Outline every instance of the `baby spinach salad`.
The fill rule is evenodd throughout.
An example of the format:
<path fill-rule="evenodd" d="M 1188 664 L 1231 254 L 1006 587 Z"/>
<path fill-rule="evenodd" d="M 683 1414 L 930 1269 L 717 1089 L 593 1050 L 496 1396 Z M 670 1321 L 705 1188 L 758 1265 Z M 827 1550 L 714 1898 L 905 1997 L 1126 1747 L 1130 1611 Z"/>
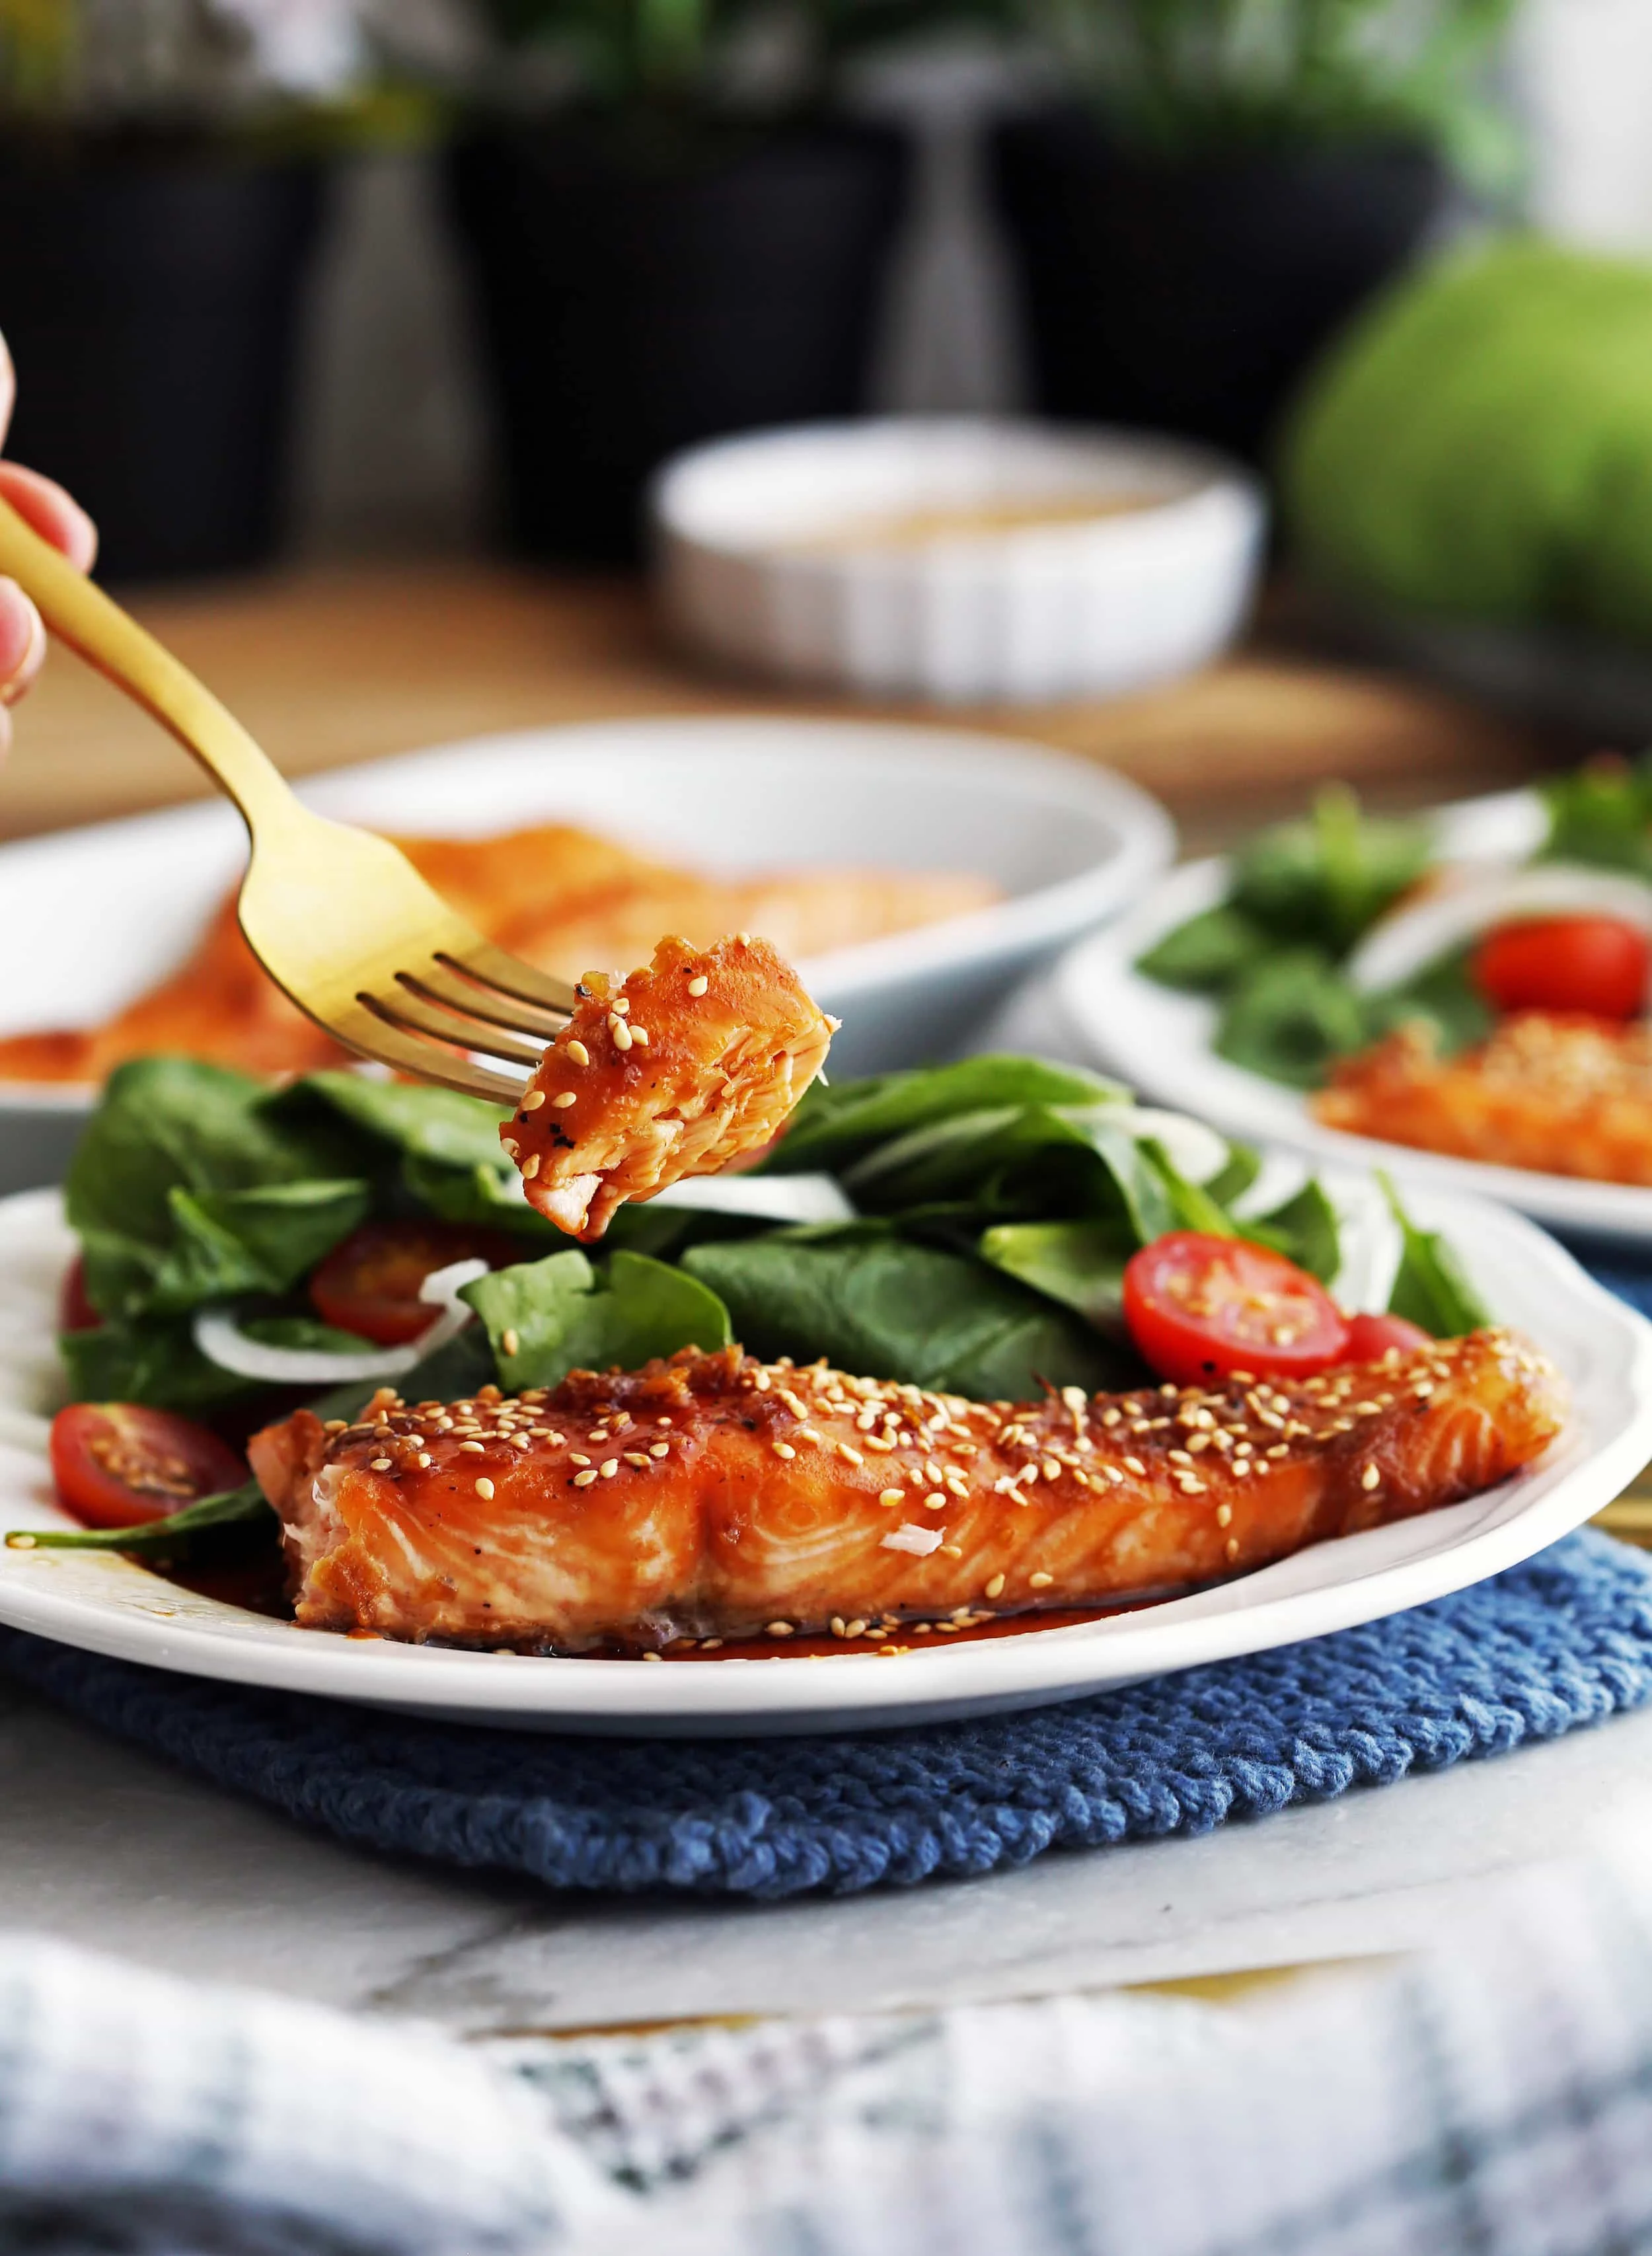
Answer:
<path fill-rule="evenodd" d="M 1249 1242 L 1329 1286 L 1344 1263 L 1343 1228 L 1331 1198 L 1311 1178 L 1281 1202 L 1259 1201 L 1260 1158 L 1194 1123 L 1139 1107 L 1127 1089 L 1089 1073 L 1027 1057 L 1000 1055 L 811 1089 L 781 1143 L 750 1177 L 722 1180 L 717 1208 L 669 1198 L 622 1209 L 597 1249 L 574 1247 L 528 1207 L 497 1139 L 500 1114 L 477 1099 L 342 1072 L 321 1072 L 280 1089 L 215 1066 L 164 1057 L 129 1064 L 115 1073 L 76 1152 L 67 1186 L 67 1215 L 82 1249 L 78 1288 L 88 1322 L 60 1342 L 74 1399 L 177 1414 L 242 1435 L 307 1395 L 321 1416 L 353 1416 L 373 1383 L 295 1391 L 215 1360 L 210 1318 L 231 1313 L 239 1336 L 277 1350 L 371 1351 L 374 1343 L 317 1314 L 315 1287 L 360 1245 L 394 1246 L 399 1228 L 422 1244 L 437 1228 L 481 1233 L 489 1266 L 455 1289 L 477 1320 L 395 1379 L 406 1399 L 553 1385 L 574 1368 L 631 1367 L 689 1345 L 830 1362 L 854 1373 L 992 1399 L 1029 1398 L 1046 1386 L 1126 1387 L 1150 1377 L 1124 1321 L 1125 1272 L 1133 1254 L 1176 1231 Z M 1391 1308 L 1437 1336 L 1472 1329 L 1488 1318 L 1441 1243 L 1397 1214 L 1405 1239 Z M 250 1485 L 148 1523 L 36 1540 L 164 1555 L 271 1516 Z M 837 1221 L 777 1219 L 821 1212 L 824 1184 Z"/>
<path fill-rule="evenodd" d="M 1213 1045 L 1219 1055 L 1270 1079 L 1304 1089 L 1320 1086 L 1336 1059 L 1364 1048 L 1402 1023 L 1425 1021 L 1445 1054 L 1480 1040 L 1492 1029 L 1495 1013 L 1470 976 L 1470 948 L 1453 947 L 1401 983 L 1371 992 L 1354 985 L 1346 969 L 1358 945 L 1437 861 L 1431 823 L 1366 815 L 1351 789 L 1333 785 L 1320 792 L 1307 819 L 1267 828 L 1233 857 L 1225 898 L 1166 934 L 1138 959 L 1137 969 L 1158 983 L 1211 997 L 1218 1012 Z M 1547 830 L 1535 859 L 1652 878 L 1652 753 L 1634 763 L 1606 756 L 1540 786 Z"/>

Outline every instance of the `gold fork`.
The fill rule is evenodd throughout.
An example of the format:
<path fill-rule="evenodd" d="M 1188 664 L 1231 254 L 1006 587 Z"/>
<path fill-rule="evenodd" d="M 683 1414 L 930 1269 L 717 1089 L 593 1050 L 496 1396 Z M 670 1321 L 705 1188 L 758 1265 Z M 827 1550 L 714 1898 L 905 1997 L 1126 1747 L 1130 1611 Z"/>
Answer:
<path fill-rule="evenodd" d="M 239 808 L 250 831 L 251 857 L 237 903 L 241 927 L 258 961 L 293 1002 L 344 1047 L 400 1072 L 508 1104 L 516 1102 L 544 1044 L 565 1024 L 575 1001 L 573 989 L 497 947 L 450 909 L 388 840 L 321 817 L 305 807 L 251 736 L 183 665 L 0 500 L 0 566 L 35 603 L 47 627 L 169 729 Z"/>

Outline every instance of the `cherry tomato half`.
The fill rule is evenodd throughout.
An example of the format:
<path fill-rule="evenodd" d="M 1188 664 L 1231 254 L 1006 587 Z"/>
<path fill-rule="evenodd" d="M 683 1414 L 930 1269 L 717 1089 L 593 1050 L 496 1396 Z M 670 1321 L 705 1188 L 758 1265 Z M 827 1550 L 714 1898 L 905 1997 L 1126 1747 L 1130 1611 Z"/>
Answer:
<path fill-rule="evenodd" d="M 1646 1005 L 1652 967 L 1652 944 L 1638 927 L 1605 915 L 1571 915 L 1512 921 L 1487 934 L 1472 954 L 1471 976 L 1480 992 L 1500 1012 L 1528 1010 L 1577 1012 L 1619 1021 L 1639 1015 Z"/>
<path fill-rule="evenodd" d="M 75 1403 L 59 1412 L 53 1423 L 48 1448 L 59 1497 L 65 1509 L 86 1526 L 131 1527 L 173 1514 L 204 1497 L 240 1487 L 248 1478 L 246 1462 L 215 1435 L 175 1414 L 141 1406 L 116 1403 Z"/>
<path fill-rule="evenodd" d="M 1348 1344 L 1343 1361 L 1352 1364 L 1380 1360 L 1393 1348 L 1407 1354 L 1432 1343 L 1429 1334 L 1410 1321 L 1394 1315 L 1361 1313 L 1348 1317 Z"/>
<path fill-rule="evenodd" d="M 437 1311 L 419 1299 L 419 1288 L 427 1274 L 459 1261 L 481 1258 L 491 1267 L 507 1266 L 523 1258 L 521 1245 L 504 1233 L 438 1220 L 410 1219 L 365 1223 L 349 1235 L 322 1260 L 309 1279 L 309 1296 L 317 1313 L 328 1323 L 383 1345 L 402 1345 L 413 1341 L 434 1321 Z"/>
<path fill-rule="evenodd" d="M 85 1287 L 83 1258 L 77 1255 L 66 1273 L 60 1290 L 59 1329 L 66 1333 L 75 1333 L 101 1328 L 102 1319 L 88 1297 Z"/>
<path fill-rule="evenodd" d="M 1123 1283 L 1124 1314 L 1134 1343 L 1155 1373 L 1179 1385 L 1194 1385 L 1243 1370 L 1261 1376 L 1308 1376 L 1345 1359 L 1350 1330 L 1347 1322 L 1319 1282 L 1279 1253 L 1242 1240 L 1193 1231 L 1169 1233 L 1138 1251 L 1126 1265 Z"/>

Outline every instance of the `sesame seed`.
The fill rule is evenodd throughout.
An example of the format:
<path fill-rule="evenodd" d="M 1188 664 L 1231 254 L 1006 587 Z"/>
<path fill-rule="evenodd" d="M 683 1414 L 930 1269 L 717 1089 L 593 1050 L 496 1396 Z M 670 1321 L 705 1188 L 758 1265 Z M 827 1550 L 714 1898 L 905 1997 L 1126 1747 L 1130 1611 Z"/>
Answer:
<path fill-rule="evenodd" d="M 540 1167 L 540 1155 L 536 1153 L 531 1155 L 521 1163 L 520 1171 L 524 1181 L 533 1180 L 539 1173 Z"/>
<path fill-rule="evenodd" d="M 515 1357 L 519 1351 L 519 1335 L 514 1328 L 507 1328 L 501 1336 L 501 1343 L 507 1357 Z"/>
<path fill-rule="evenodd" d="M 467 1439 L 460 1442 L 459 1446 L 461 1452 L 475 1454 L 484 1454 L 484 1445 L 480 1441 Z"/>
<path fill-rule="evenodd" d="M 657 1651 L 649 1650 L 645 1652 L 641 1657 L 646 1662 L 662 1662 L 663 1656 Z"/>
<path fill-rule="evenodd" d="M 840 1441 L 836 1445 L 837 1453 L 843 1461 L 856 1466 L 863 1464 L 865 1461 L 862 1452 L 847 1442 Z"/>
<path fill-rule="evenodd" d="M 668 1456 L 669 1446 L 667 1442 L 660 1442 L 650 1446 L 648 1454 L 651 1458 L 657 1460 Z"/>
<path fill-rule="evenodd" d="M 1134 1456 L 1126 1456 L 1123 1462 L 1127 1471 L 1139 1477 L 1145 1477 L 1146 1468 L 1142 1461 Z"/>
<path fill-rule="evenodd" d="M 891 1507 L 903 1503 L 905 1499 L 904 1491 L 895 1488 L 889 1488 L 880 1491 L 878 1501 L 881 1506 Z"/>
<path fill-rule="evenodd" d="M 330 1435 L 348 1430 L 348 1421 L 342 1419 L 334 1419 L 324 1421 L 323 1431 Z"/>
<path fill-rule="evenodd" d="M 513 1160 L 519 1157 L 520 1147 L 519 1142 L 513 1139 L 504 1136 L 501 1139 L 502 1147 Z"/>
<path fill-rule="evenodd" d="M 794 1459 L 796 1455 L 795 1449 L 788 1443 L 781 1441 L 775 1441 L 771 1444 L 773 1453 L 780 1458 L 789 1461 Z"/>
<path fill-rule="evenodd" d="M 616 1458 L 611 1458 L 603 1462 L 600 1467 L 601 1476 L 604 1478 L 611 1478 L 616 1476 L 618 1470 L 619 1460 Z"/>
<path fill-rule="evenodd" d="M 572 1484 L 577 1487 L 583 1488 L 594 1484 L 599 1477 L 595 1469 L 589 1468 L 574 1476 Z"/>
<path fill-rule="evenodd" d="M 611 1005 L 611 1012 L 620 1017 L 628 1015 L 631 1006 L 629 999 L 622 994 L 615 998 Z"/>
<path fill-rule="evenodd" d="M 628 1052 L 632 1047 L 632 1033 L 623 1019 L 613 1018 L 609 1022 L 611 1033 L 615 1048 L 622 1052 Z"/>
<path fill-rule="evenodd" d="M 1373 1463 L 1364 1468 L 1360 1476 L 1360 1483 L 1362 1489 L 1368 1492 L 1375 1491 L 1380 1485 L 1381 1477 L 1379 1468 Z"/>
<path fill-rule="evenodd" d="M 854 1639 L 865 1635 L 868 1627 L 867 1622 L 862 1618 L 857 1618 L 851 1620 L 843 1626 L 841 1633 L 845 1639 Z"/>
<path fill-rule="evenodd" d="M 430 1466 L 433 1461 L 431 1455 L 427 1452 L 420 1452 L 415 1462 L 420 1470 L 427 1469 Z"/>
<path fill-rule="evenodd" d="M 988 1600 L 995 1599 L 1001 1595 L 1006 1584 L 1006 1575 L 999 1571 L 992 1576 L 985 1586 L 984 1595 Z"/>
<path fill-rule="evenodd" d="M 551 1100 L 554 1109 L 564 1110 L 572 1107 L 577 1100 L 575 1093 L 570 1089 L 560 1093 Z"/>
<path fill-rule="evenodd" d="M 794 1625 L 786 1620 L 775 1620 L 768 1623 L 766 1626 L 766 1633 L 772 1638 L 778 1639 L 789 1637 L 794 1633 Z"/>
<path fill-rule="evenodd" d="M 925 1508 L 931 1510 L 943 1510 L 947 1503 L 947 1498 L 942 1491 L 934 1491 L 925 1495 L 922 1500 Z"/>
<path fill-rule="evenodd" d="M 1237 1560 L 1239 1551 L 1239 1547 L 1237 1538 L 1229 1537 L 1225 1546 L 1225 1556 L 1230 1562 Z"/>
<path fill-rule="evenodd" d="M 586 1067 L 589 1061 L 589 1054 L 585 1045 L 575 1038 L 568 1041 L 564 1047 L 561 1054 L 569 1061 L 579 1067 Z"/>
<path fill-rule="evenodd" d="M 1037 1590 L 1048 1588 L 1053 1583 L 1054 1576 L 1046 1571 L 1039 1570 L 1030 1575 L 1028 1578 L 1029 1587 Z"/>
<path fill-rule="evenodd" d="M 688 983 L 688 993 L 692 997 L 698 998 L 702 996 L 708 991 L 709 981 L 706 976 L 702 974 L 693 977 Z"/>
<path fill-rule="evenodd" d="M 625 1455 L 624 1462 L 636 1468 L 646 1470 L 650 1462 L 647 1456 L 640 1452 L 629 1452 Z"/>
<path fill-rule="evenodd" d="M 475 1483 L 476 1492 L 485 1500 L 492 1500 L 495 1495 L 495 1485 L 491 1479 L 485 1477 L 479 1477 Z"/>
<path fill-rule="evenodd" d="M 392 1470 L 392 1459 L 381 1456 L 371 1461 L 370 1469 L 378 1472 Z"/>
<path fill-rule="evenodd" d="M 592 1463 L 589 1456 L 574 1451 L 570 1456 L 570 1462 L 585 1468 Z"/>
<path fill-rule="evenodd" d="M 530 1114 L 541 1108 L 547 1101 L 544 1090 L 530 1089 L 522 1097 L 519 1109 L 522 1113 Z"/>
<path fill-rule="evenodd" d="M 1232 1506 L 1224 1503 L 1217 1506 L 1216 1519 L 1218 1526 L 1225 1527 L 1231 1524 L 1232 1517 Z"/>
<path fill-rule="evenodd" d="M 647 1047 L 650 1039 L 648 1030 L 641 1025 L 632 1024 L 630 1028 L 631 1037 L 633 1044 Z"/>

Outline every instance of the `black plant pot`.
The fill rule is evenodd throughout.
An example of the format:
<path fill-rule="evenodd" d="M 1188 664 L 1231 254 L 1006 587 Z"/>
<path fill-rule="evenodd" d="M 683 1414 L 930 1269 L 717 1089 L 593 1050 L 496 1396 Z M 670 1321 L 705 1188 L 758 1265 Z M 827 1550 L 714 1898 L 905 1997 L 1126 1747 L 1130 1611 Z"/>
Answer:
<path fill-rule="evenodd" d="M 276 546 L 286 469 L 301 288 L 322 208 L 323 176 L 314 164 L 260 164 L 207 153 L 138 154 L 88 150 L 69 159 L 0 161 L 0 322 L 18 367 L 18 402 L 8 453 L 66 483 L 100 523 L 102 575 L 115 579 L 208 574 L 257 564 Z"/>
<path fill-rule="evenodd" d="M 1119 147 L 1087 113 L 1066 110 L 1016 119 L 998 130 L 993 150 L 997 194 L 1021 270 L 1039 405 L 1054 417 L 1154 426 L 1261 458 L 1290 391 L 1319 349 L 1365 299 L 1412 254 L 1444 208 L 1447 175 L 1432 151 L 1399 143 L 1247 154 L 1176 163 Z"/>
<path fill-rule="evenodd" d="M 639 553 L 642 492 L 650 471 L 679 447 L 738 430 L 851 414 L 862 407 L 886 258 L 903 206 L 907 158 L 903 138 L 879 126 L 826 125 L 667 157 L 569 125 L 490 130 L 461 145 L 449 160 L 450 201 L 469 257 L 486 345 L 506 531 L 513 547 L 536 557 L 623 562 Z"/>

